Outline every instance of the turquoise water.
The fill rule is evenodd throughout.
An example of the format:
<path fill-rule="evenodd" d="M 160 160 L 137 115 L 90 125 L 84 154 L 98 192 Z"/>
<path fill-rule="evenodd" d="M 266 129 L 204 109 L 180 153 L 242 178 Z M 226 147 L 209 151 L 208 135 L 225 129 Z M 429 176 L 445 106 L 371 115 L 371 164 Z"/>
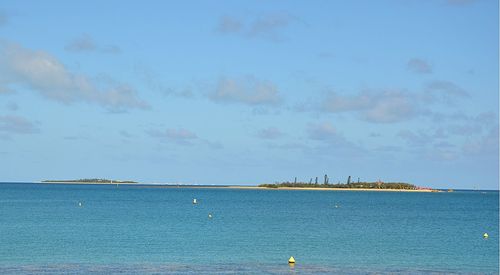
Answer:
<path fill-rule="evenodd" d="M 466 273 L 499 274 L 499 195 L 497 191 L 463 191 L 436 193 L 255 190 L 199 188 L 162 188 L 154 187 L 27 184 L 12 184 L 2 183 L 0 189 L 0 273 L 179 273 L 188 274 L 211 273 L 215 274 L 232 273 L 278 274 L 283 273 L 337 273 L 356 274 L 392 272 L 397 273 Z M 294 267 L 288 267 L 287 260 L 292 254 L 298 262 Z M 488 240 L 481 237 L 486 231 L 489 235 Z M 197 198 L 198 204 L 192 205 L 193 198 Z"/>

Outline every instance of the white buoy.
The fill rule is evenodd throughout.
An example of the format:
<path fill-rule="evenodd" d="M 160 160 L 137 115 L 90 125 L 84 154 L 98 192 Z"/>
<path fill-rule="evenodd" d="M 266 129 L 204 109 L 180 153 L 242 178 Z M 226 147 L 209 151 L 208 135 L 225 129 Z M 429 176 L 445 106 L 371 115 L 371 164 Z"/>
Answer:
<path fill-rule="evenodd" d="M 78 203 L 79 207 L 82 207 L 83 203 L 82 205 L 82 202 L 80 202 Z"/>
<path fill-rule="evenodd" d="M 195 197 L 193 200 L 193 204 L 197 204 L 197 199 Z"/>
<path fill-rule="evenodd" d="M 208 218 L 212 219 L 210 218 L 212 218 L 212 214 L 210 212 L 208 215 Z"/>

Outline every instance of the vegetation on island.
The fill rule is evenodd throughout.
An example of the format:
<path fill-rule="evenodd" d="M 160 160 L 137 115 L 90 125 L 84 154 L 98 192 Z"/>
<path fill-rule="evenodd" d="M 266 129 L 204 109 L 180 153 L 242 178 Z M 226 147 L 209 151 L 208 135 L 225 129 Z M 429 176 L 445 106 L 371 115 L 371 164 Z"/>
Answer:
<path fill-rule="evenodd" d="M 409 183 L 399 182 L 384 182 L 380 181 L 374 182 L 363 182 L 358 179 L 356 183 L 351 181 L 351 177 L 350 175 L 345 183 L 340 183 L 340 182 L 333 184 L 329 182 L 329 178 L 326 174 L 324 177 L 323 183 L 318 183 L 318 177 L 316 177 L 314 183 L 312 177 L 309 182 L 303 182 L 297 181 L 297 177 L 293 182 L 285 181 L 287 182 L 277 182 L 273 184 L 262 184 L 258 187 L 275 188 L 285 187 L 306 188 L 332 188 L 373 189 L 389 189 L 408 190 L 412 190 L 427 189 L 425 188 L 421 188 Z"/>
<path fill-rule="evenodd" d="M 128 180 L 122 181 L 118 180 L 100 179 L 94 178 L 92 179 L 87 179 L 67 180 L 44 180 L 41 182 L 52 183 L 111 183 L 115 184 L 124 183 L 136 183 L 138 182 Z"/>

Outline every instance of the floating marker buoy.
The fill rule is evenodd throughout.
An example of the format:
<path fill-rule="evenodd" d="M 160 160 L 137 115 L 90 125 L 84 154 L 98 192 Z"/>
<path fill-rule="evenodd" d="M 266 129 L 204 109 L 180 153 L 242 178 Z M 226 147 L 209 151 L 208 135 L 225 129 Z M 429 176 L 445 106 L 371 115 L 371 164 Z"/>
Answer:
<path fill-rule="evenodd" d="M 486 239 L 490 236 L 486 233 L 484 233 L 483 236 L 484 239 Z"/>
<path fill-rule="evenodd" d="M 289 264 L 295 264 L 295 260 L 293 256 L 291 256 L 288 261 Z"/>
<path fill-rule="evenodd" d="M 212 214 L 209 213 L 208 216 L 208 218 L 212 218 Z"/>
<path fill-rule="evenodd" d="M 79 202 L 78 204 L 81 208 L 82 206 L 82 202 Z"/>
<path fill-rule="evenodd" d="M 193 199 L 193 204 L 197 204 L 197 199 L 195 199 L 197 198 Z"/>

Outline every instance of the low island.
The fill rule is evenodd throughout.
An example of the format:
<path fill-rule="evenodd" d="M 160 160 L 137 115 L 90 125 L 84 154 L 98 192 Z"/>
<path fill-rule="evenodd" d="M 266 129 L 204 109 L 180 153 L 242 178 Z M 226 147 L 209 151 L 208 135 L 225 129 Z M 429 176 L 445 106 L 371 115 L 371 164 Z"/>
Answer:
<path fill-rule="evenodd" d="M 66 180 L 43 180 L 42 183 L 52 183 L 71 184 L 133 184 L 137 183 L 136 181 L 124 180 L 116 180 L 104 179 L 92 178 L 90 179 L 86 179 Z"/>
<path fill-rule="evenodd" d="M 325 175 L 325 179 L 323 183 L 318 183 L 318 177 L 314 182 L 312 178 L 309 182 L 301 182 L 296 179 L 292 182 L 276 182 L 271 184 L 249 185 L 209 185 L 175 184 L 167 184 L 139 183 L 135 181 L 127 180 L 116 180 L 91 178 L 68 180 L 44 180 L 40 183 L 57 184 L 97 184 L 101 185 L 134 184 L 139 187 L 172 188 L 212 188 L 247 189 L 290 190 L 345 191 L 389 191 L 412 192 L 439 192 L 439 190 L 425 187 L 419 187 L 410 183 L 398 182 L 384 182 L 380 181 L 374 182 L 362 182 L 358 180 L 357 182 L 351 182 L 350 176 L 345 183 L 340 183 L 331 184 L 327 175 Z"/>
<path fill-rule="evenodd" d="M 279 182 L 272 184 L 261 184 L 257 187 L 275 189 L 296 189 L 319 190 L 339 190 L 370 191 L 398 191 L 431 192 L 438 192 L 438 190 L 425 187 L 419 187 L 410 183 L 398 182 L 384 182 L 380 181 L 374 182 L 360 182 L 359 180 L 356 182 L 351 182 L 350 177 L 348 179 L 346 183 L 341 183 L 333 184 L 329 183 L 327 175 L 326 174 L 324 183 L 320 184 L 317 180 L 313 183 L 311 178 L 311 182 L 297 182 L 296 178 L 294 182 Z"/>

